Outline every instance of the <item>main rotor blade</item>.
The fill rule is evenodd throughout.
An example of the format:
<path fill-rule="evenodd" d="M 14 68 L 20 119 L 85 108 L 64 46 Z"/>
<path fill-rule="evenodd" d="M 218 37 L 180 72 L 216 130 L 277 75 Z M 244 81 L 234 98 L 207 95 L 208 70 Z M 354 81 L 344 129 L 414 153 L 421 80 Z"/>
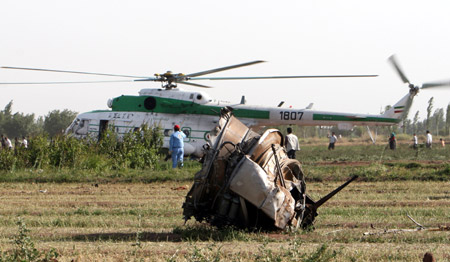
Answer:
<path fill-rule="evenodd" d="M 396 59 L 395 55 L 393 55 L 389 57 L 388 60 L 396 70 L 398 74 L 404 83 L 410 83 L 408 79 L 404 73 Z"/>
<path fill-rule="evenodd" d="M 204 88 L 211 88 L 213 87 L 209 86 L 198 84 L 188 82 L 182 81 L 181 82 L 177 82 L 178 84 L 182 84 L 194 86 Z"/>
<path fill-rule="evenodd" d="M 244 77 L 191 77 L 187 79 L 192 80 L 243 80 L 262 79 L 282 79 L 303 78 L 338 78 L 359 77 L 376 77 L 379 75 L 313 75 L 309 76 L 266 76 Z"/>
<path fill-rule="evenodd" d="M 132 80 L 113 80 L 111 81 L 85 81 L 59 82 L 0 82 L 0 85 L 33 85 L 52 84 L 76 84 L 95 83 L 103 83 L 122 82 L 135 82 Z"/>
<path fill-rule="evenodd" d="M 2 66 L 0 68 L 7 69 L 25 70 L 50 72 L 65 73 L 82 74 L 91 75 L 108 76 L 119 77 L 138 78 L 148 78 L 148 76 L 140 76 L 122 75 L 112 74 L 98 73 L 84 72 L 74 71 L 58 70 L 48 69 L 30 68 L 16 67 Z"/>
<path fill-rule="evenodd" d="M 424 83 L 421 88 L 421 89 L 428 88 L 446 87 L 450 87 L 450 80 L 446 80 L 448 81 L 432 82 Z"/>
<path fill-rule="evenodd" d="M 188 74 L 186 77 L 194 77 L 209 74 L 227 70 L 233 69 L 235 68 L 247 66 L 259 63 L 266 62 L 261 60 L 257 60 L 255 61 L 250 62 L 224 67 L 218 68 L 200 72 Z"/>

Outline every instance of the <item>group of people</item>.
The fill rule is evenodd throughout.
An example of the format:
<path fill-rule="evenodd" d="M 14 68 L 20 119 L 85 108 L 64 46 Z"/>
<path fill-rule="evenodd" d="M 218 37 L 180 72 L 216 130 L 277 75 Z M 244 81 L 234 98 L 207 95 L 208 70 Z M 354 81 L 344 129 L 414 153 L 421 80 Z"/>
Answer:
<path fill-rule="evenodd" d="M 432 136 L 429 130 L 426 130 L 426 139 L 425 144 L 426 148 L 432 148 L 433 140 Z M 389 138 L 389 145 L 390 149 L 395 150 L 396 148 L 396 137 L 394 132 L 392 132 Z M 413 143 L 412 147 L 417 150 L 419 146 L 418 142 L 418 138 L 415 132 L 413 135 L 413 140 L 412 138 Z M 440 139 L 440 143 L 442 147 L 445 147 L 445 139 L 444 141 L 441 137 Z"/>
<path fill-rule="evenodd" d="M 298 141 L 298 137 L 292 133 L 292 128 L 288 126 L 287 130 L 287 134 L 285 138 L 285 142 L 287 154 L 290 159 L 295 159 L 296 157 L 296 151 L 300 150 L 299 142 Z M 335 143 L 336 143 L 338 139 L 334 131 L 332 134 L 328 136 L 329 140 L 328 150 L 334 150 L 335 148 Z"/>
<path fill-rule="evenodd" d="M 180 125 L 174 125 L 174 132 L 170 137 L 169 155 L 171 155 L 172 159 L 172 167 L 175 168 L 179 165 L 181 167 L 183 166 L 184 144 L 184 139 L 186 136 L 180 129 Z M 298 138 L 292 131 L 292 127 L 287 127 L 287 134 L 285 138 L 285 143 L 287 155 L 290 159 L 296 159 L 296 151 L 299 151 L 300 149 Z M 335 150 L 335 144 L 338 139 L 334 131 L 332 134 L 328 136 L 329 140 L 328 150 Z M 389 138 L 389 145 L 390 149 L 395 150 L 396 148 L 396 136 L 394 132 L 392 132 Z M 432 148 L 432 135 L 428 129 L 426 132 L 426 142 L 425 144 L 427 148 Z M 416 134 L 414 132 L 413 139 L 413 148 L 416 149 L 418 148 L 418 139 Z M 445 146 L 445 142 L 441 137 L 440 142 L 442 146 Z M 2 136 L 2 146 L 3 144 L 3 134 Z"/>
<path fill-rule="evenodd" d="M 21 147 L 28 148 L 28 142 L 25 136 L 23 136 L 22 141 L 18 141 L 20 140 L 16 137 L 14 139 L 14 146 L 11 140 L 6 136 L 2 134 L 1 135 L 1 149 L 5 149 L 12 150 L 10 149 Z"/>

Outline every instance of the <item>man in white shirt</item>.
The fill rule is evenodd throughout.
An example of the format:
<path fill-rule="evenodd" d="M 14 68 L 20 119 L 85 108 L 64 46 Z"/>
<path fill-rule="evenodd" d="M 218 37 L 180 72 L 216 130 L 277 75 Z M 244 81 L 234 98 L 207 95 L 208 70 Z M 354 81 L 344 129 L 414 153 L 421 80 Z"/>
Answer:
<path fill-rule="evenodd" d="M 418 148 L 418 139 L 416 134 L 414 132 L 413 137 L 413 148 L 416 149 Z"/>
<path fill-rule="evenodd" d="M 25 148 L 28 148 L 28 142 L 25 136 L 23 136 L 22 146 Z"/>
<path fill-rule="evenodd" d="M 286 142 L 286 149 L 288 157 L 288 158 L 293 159 L 297 158 L 296 157 L 295 155 L 296 151 L 300 150 L 298 139 L 296 135 L 292 134 L 292 128 L 288 127 L 287 129 Z"/>
<path fill-rule="evenodd" d="M 11 140 L 7 137 L 5 136 L 6 147 L 9 149 L 12 149 L 13 147 Z"/>
<path fill-rule="evenodd" d="M 427 148 L 431 148 L 432 146 L 432 136 L 429 130 L 427 130 L 426 133 L 427 134 L 426 137 L 426 146 Z"/>
<path fill-rule="evenodd" d="M 329 137 L 329 143 L 328 150 L 334 150 L 335 146 L 336 141 L 337 143 L 337 138 L 334 131 L 333 133 L 332 131 L 332 135 L 330 136 Z"/>

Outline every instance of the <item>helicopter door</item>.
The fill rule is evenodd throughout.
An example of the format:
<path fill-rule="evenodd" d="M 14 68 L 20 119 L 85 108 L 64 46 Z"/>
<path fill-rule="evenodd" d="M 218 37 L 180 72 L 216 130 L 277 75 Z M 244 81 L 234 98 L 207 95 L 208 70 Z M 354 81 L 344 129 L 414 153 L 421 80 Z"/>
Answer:
<path fill-rule="evenodd" d="M 108 127 L 108 122 L 110 121 L 106 120 L 100 120 L 99 127 L 99 133 L 98 137 L 99 141 L 104 135 Z"/>

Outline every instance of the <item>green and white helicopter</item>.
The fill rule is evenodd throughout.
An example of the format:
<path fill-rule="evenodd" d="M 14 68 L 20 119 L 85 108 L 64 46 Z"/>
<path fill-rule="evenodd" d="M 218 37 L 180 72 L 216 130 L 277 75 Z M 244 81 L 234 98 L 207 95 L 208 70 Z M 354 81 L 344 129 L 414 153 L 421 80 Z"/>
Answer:
<path fill-rule="evenodd" d="M 185 91 L 178 88 L 176 84 L 182 84 L 206 88 L 210 86 L 189 82 L 200 80 L 228 80 L 261 79 L 312 78 L 355 77 L 373 77 L 377 75 L 334 75 L 312 76 L 267 76 L 245 77 L 200 77 L 205 75 L 264 62 L 259 60 L 190 74 L 173 73 L 169 71 L 163 74 L 156 74 L 152 77 L 144 77 L 134 76 L 45 69 L 13 67 L 1 67 L 5 69 L 15 69 L 108 76 L 134 78 L 133 80 L 103 81 L 97 82 L 153 81 L 162 83 L 162 88 L 141 89 L 138 95 L 124 95 L 108 100 L 108 106 L 112 110 L 97 110 L 79 114 L 67 129 L 66 133 L 82 138 L 87 136 L 98 137 L 108 128 L 112 128 L 120 135 L 138 129 L 143 125 L 153 126 L 158 124 L 164 132 L 164 147 L 168 147 L 170 134 L 177 123 L 187 135 L 185 142 L 185 155 L 203 156 L 203 147 L 209 140 L 209 133 L 217 124 L 221 108 L 226 107 L 232 108 L 234 115 L 250 128 L 279 125 L 318 126 L 336 126 L 340 129 L 349 130 L 356 126 L 388 126 L 400 124 L 420 89 L 444 86 L 449 86 L 450 82 L 441 82 L 427 83 L 419 87 L 410 83 L 393 56 L 390 60 L 403 82 L 409 84 L 409 92 L 387 111 L 382 114 L 376 115 L 333 112 L 312 110 L 311 106 L 301 109 L 277 107 L 246 105 L 244 96 L 240 103 L 235 104 L 214 99 L 204 92 Z M 39 82 L 31 83 L 0 83 L 3 84 L 43 84 Z M 48 82 L 44 84 L 61 83 L 75 83 L 73 82 Z"/>

